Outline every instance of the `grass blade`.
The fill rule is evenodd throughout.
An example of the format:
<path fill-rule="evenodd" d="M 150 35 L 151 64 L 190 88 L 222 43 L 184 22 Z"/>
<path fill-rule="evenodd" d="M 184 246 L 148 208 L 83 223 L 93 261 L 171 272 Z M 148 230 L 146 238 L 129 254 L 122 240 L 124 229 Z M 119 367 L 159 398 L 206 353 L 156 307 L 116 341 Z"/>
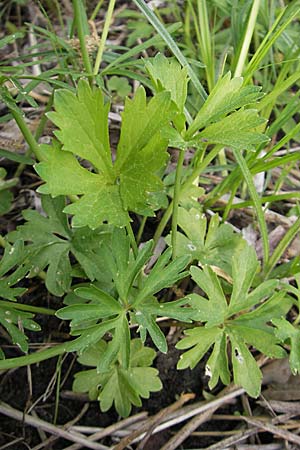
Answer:
<path fill-rule="evenodd" d="M 239 150 L 233 149 L 234 156 L 240 168 L 245 180 L 248 187 L 249 192 L 254 204 L 254 207 L 256 212 L 261 234 L 263 245 L 263 254 L 264 264 L 267 265 L 269 257 L 269 247 L 268 232 L 263 212 L 260 199 L 258 195 L 249 169 L 244 158 Z"/>
<path fill-rule="evenodd" d="M 186 66 L 188 71 L 189 76 L 195 88 L 204 102 L 207 98 L 207 94 L 205 90 L 199 80 L 196 74 L 179 48 L 163 24 L 159 20 L 153 12 L 147 5 L 144 0 L 132 0 L 136 5 L 142 12 L 157 32 L 165 42 L 174 55 L 182 66 Z"/>

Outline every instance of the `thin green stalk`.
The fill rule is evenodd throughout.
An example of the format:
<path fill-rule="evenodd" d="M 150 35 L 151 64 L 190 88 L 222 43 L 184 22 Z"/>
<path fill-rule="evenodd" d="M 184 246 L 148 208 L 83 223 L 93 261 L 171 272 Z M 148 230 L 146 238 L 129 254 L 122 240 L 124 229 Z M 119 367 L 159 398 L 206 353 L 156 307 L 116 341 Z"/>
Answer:
<path fill-rule="evenodd" d="M 262 237 L 263 247 L 263 255 L 264 265 L 268 264 L 269 256 L 269 247 L 268 232 L 265 220 L 264 215 L 259 196 L 258 196 L 253 180 L 252 175 L 247 165 L 245 160 L 242 155 L 240 150 L 233 149 L 233 153 L 242 173 L 247 184 L 250 195 L 253 201 L 261 233 Z"/>
<path fill-rule="evenodd" d="M 260 5 L 260 0 L 254 0 L 252 6 L 246 30 L 243 41 L 242 47 L 239 56 L 234 75 L 236 78 L 242 75 L 243 70 L 248 54 L 251 41 L 254 31 L 257 17 Z"/>
<path fill-rule="evenodd" d="M 96 59 L 94 66 L 93 74 L 96 76 L 98 74 L 101 63 L 105 45 L 107 38 L 109 30 L 110 25 L 111 23 L 116 0 L 110 0 L 106 16 L 101 38 L 100 41 L 97 54 Z"/>
<path fill-rule="evenodd" d="M 192 173 L 187 179 L 184 183 L 180 191 L 181 195 L 185 190 L 191 186 L 196 179 L 210 163 L 218 154 L 222 146 L 218 145 L 213 148 L 200 164 L 196 166 Z M 154 235 L 154 241 L 155 245 L 156 245 L 164 230 L 172 214 L 173 206 L 173 201 L 171 201 L 162 218 L 161 219 L 159 224 Z"/>
<path fill-rule="evenodd" d="M 42 117 L 37 128 L 34 136 L 37 143 L 42 135 L 47 121 L 48 120 L 46 114 L 46 113 L 50 111 L 53 105 L 54 91 L 53 91 L 50 97 L 46 106 Z M 15 173 L 15 177 L 19 177 L 20 175 L 23 171 L 26 166 L 26 164 L 22 163 L 18 165 L 18 166 Z M 25 156 L 29 157 L 31 155 L 32 151 L 30 147 L 26 150 Z"/>
<path fill-rule="evenodd" d="M 19 181 L 18 178 L 12 178 L 3 182 L 1 179 L 1 181 L 0 192 L 4 190 L 9 189 L 17 185 Z"/>
<path fill-rule="evenodd" d="M 10 111 L 16 122 L 24 138 L 32 152 L 33 152 L 38 160 L 42 160 L 42 154 L 41 154 L 39 146 L 36 140 L 29 129 L 23 117 L 22 113 L 15 109 L 11 109 Z"/>
<path fill-rule="evenodd" d="M 271 28 L 265 36 L 261 43 L 259 47 L 253 56 L 245 70 L 244 75 L 245 79 L 244 80 L 245 84 L 247 84 L 251 78 L 254 72 L 258 69 L 259 65 L 272 46 L 275 42 L 285 30 L 289 24 L 299 13 L 300 8 L 299 7 L 298 0 L 294 0 L 287 6 L 281 10 L 279 14 Z M 281 25 L 280 22 L 285 16 L 285 19 Z"/>
<path fill-rule="evenodd" d="M 76 24 L 78 36 L 79 40 L 83 63 L 85 68 L 86 73 L 87 72 L 90 83 L 92 83 L 93 77 L 92 72 L 92 68 L 89 56 L 86 45 L 86 36 L 84 32 L 84 29 L 83 18 L 81 14 L 81 9 L 80 0 L 73 0 L 74 15 L 74 19 Z"/>
<path fill-rule="evenodd" d="M 286 233 L 274 251 L 267 264 L 263 273 L 264 275 L 264 279 L 268 277 L 282 255 L 290 243 L 294 238 L 296 236 L 300 229 L 300 217 L 299 217 Z"/>
<path fill-rule="evenodd" d="M 145 226 L 145 225 L 147 221 L 147 216 L 144 216 L 142 219 L 137 235 L 136 242 L 137 240 L 137 244 L 139 244 L 141 240 Z"/>
<path fill-rule="evenodd" d="M 235 183 L 237 184 L 233 185 L 229 199 L 226 205 L 222 219 L 222 220 L 224 223 L 227 219 L 233 205 L 233 201 L 237 190 L 239 185 L 239 183 Z"/>
<path fill-rule="evenodd" d="M 72 350 L 74 345 L 72 340 L 71 342 L 60 344 L 42 351 L 37 351 L 31 354 L 24 356 L 2 360 L 0 360 L 0 370 L 5 370 L 18 367 L 22 367 L 33 364 L 55 357 Z"/>
<path fill-rule="evenodd" d="M 164 230 L 167 225 L 170 218 L 172 214 L 173 205 L 173 201 L 171 201 L 160 220 L 155 232 L 153 240 L 154 240 L 154 244 L 157 245 L 158 242 L 163 233 Z"/>
<path fill-rule="evenodd" d="M 41 307 L 37 307 L 29 305 L 17 303 L 1 300 L 1 306 L 10 308 L 9 307 L 26 312 L 28 312 L 36 314 L 41 314 L 54 316 L 56 312 L 55 310 Z"/>
<path fill-rule="evenodd" d="M 4 248 L 5 248 L 5 247 L 7 243 L 4 238 L 0 235 L 0 246 Z"/>
<path fill-rule="evenodd" d="M 131 224 L 129 223 L 130 224 L 126 225 L 126 229 L 129 237 L 132 249 L 135 257 L 136 257 L 138 253 L 138 249 L 134 234 L 132 228 Z"/>
<path fill-rule="evenodd" d="M 176 257 L 177 232 L 178 216 L 178 212 L 180 192 L 181 180 L 182 174 L 182 170 L 184 159 L 185 154 L 183 150 L 179 150 L 179 154 L 177 164 L 175 176 L 175 180 L 173 200 L 172 217 L 172 223 L 171 227 L 172 231 L 171 237 L 172 253 L 172 258 L 175 259 Z"/>
<path fill-rule="evenodd" d="M 100 9 L 101 8 L 104 1 L 105 0 L 100 0 L 97 4 L 92 13 L 90 17 L 90 21 L 94 21 Z"/>
<path fill-rule="evenodd" d="M 54 0 L 55 5 L 57 12 L 58 19 L 61 30 L 64 32 L 65 35 L 65 27 L 62 13 L 60 5 L 58 1 L 59 0 Z"/>
<path fill-rule="evenodd" d="M 212 34 L 209 25 L 207 6 L 206 0 L 197 0 L 198 15 L 199 19 L 200 41 L 199 41 L 201 52 L 202 59 L 205 65 L 205 69 L 207 80 L 209 93 L 212 90 L 215 84 L 215 79 L 214 54 L 213 47 L 211 39 Z"/>

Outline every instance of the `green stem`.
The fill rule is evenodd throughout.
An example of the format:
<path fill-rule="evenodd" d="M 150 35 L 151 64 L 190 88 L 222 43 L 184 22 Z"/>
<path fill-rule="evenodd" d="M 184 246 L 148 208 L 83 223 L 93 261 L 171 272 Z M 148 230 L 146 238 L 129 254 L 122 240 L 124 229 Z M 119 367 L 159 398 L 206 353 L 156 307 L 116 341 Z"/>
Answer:
<path fill-rule="evenodd" d="M 147 220 L 147 216 L 144 216 L 142 219 L 138 232 L 136 240 L 138 245 L 140 243 L 145 226 Z"/>
<path fill-rule="evenodd" d="M 100 0 L 97 4 L 90 17 L 90 21 L 94 21 L 102 5 L 104 0 Z"/>
<path fill-rule="evenodd" d="M 177 234 L 178 212 L 180 192 L 181 180 L 182 174 L 182 170 L 184 159 L 185 154 L 183 150 L 179 150 L 179 154 L 177 164 L 175 178 L 174 193 L 173 197 L 172 220 L 172 224 L 171 228 L 172 230 L 171 238 L 172 248 L 172 258 L 175 259 L 176 255 Z"/>
<path fill-rule="evenodd" d="M 56 311 L 51 309 L 41 307 L 37 307 L 29 305 L 17 303 L 1 300 L 1 306 L 15 309 L 36 314 L 52 315 L 53 316 L 55 315 Z"/>
<path fill-rule="evenodd" d="M 73 0 L 74 15 L 74 19 L 76 24 L 78 36 L 80 44 L 81 53 L 84 66 L 89 78 L 90 84 L 92 84 L 93 77 L 92 73 L 92 69 L 90 60 L 86 45 L 86 36 L 84 32 L 84 28 L 82 20 L 80 4 L 80 0 Z"/>
<path fill-rule="evenodd" d="M 19 111 L 15 109 L 11 109 L 10 111 L 16 122 L 25 140 L 29 146 L 30 149 L 35 155 L 38 160 L 42 160 L 42 154 L 41 154 L 39 146 L 36 140 L 29 129 L 22 115 Z"/>
<path fill-rule="evenodd" d="M 254 184 L 252 175 L 246 161 L 242 155 L 241 150 L 232 148 L 232 151 L 243 175 L 245 180 L 251 197 L 253 201 L 261 233 L 263 245 L 263 256 L 264 266 L 268 265 L 269 253 L 269 247 L 268 232 L 264 216 L 264 213 L 261 204 L 259 195 L 258 195 Z"/>
<path fill-rule="evenodd" d="M 8 180 L 3 182 L 3 185 L 1 180 L 0 191 L 0 192 L 4 190 L 10 189 L 18 184 L 19 180 L 18 178 L 12 178 Z"/>
<path fill-rule="evenodd" d="M 46 106 L 42 117 L 37 128 L 34 136 L 37 143 L 42 135 L 47 121 L 48 120 L 46 114 L 48 112 L 51 110 L 53 104 L 54 94 L 54 90 L 51 95 Z M 27 165 L 22 163 L 18 165 L 18 166 L 15 173 L 15 177 L 19 177 L 23 171 L 26 166 Z M 29 147 L 25 154 L 25 156 L 29 157 L 31 155 L 32 151 L 30 147 Z"/>
<path fill-rule="evenodd" d="M 215 63 L 213 46 L 212 44 L 211 37 L 213 34 L 210 29 L 209 24 L 208 12 L 207 7 L 207 0 L 197 0 L 198 16 L 199 20 L 199 24 L 198 28 L 200 33 L 200 37 L 199 41 L 202 59 L 205 66 L 205 70 L 207 79 L 208 89 L 210 93 L 214 87 L 215 81 L 215 76 L 214 63 Z"/>
<path fill-rule="evenodd" d="M 222 146 L 218 145 L 213 148 L 210 152 L 203 160 L 200 164 L 196 166 L 192 173 L 187 179 L 184 183 L 180 191 L 181 195 L 185 190 L 191 186 L 196 179 L 202 172 L 218 154 Z M 169 205 L 160 221 L 158 226 L 154 235 L 154 241 L 155 245 L 156 245 L 164 230 L 172 214 L 173 206 L 173 200 Z"/>
<path fill-rule="evenodd" d="M 127 226 L 126 224 L 126 229 L 129 237 L 132 249 L 135 257 L 136 257 L 138 253 L 138 249 L 134 234 L 130 222 Z"/>
<path fill-rule="evenodd" d="M 5 370 L 13 368 L 26 366 L 46 360 L 62 354 L 71 350 L 73 346 L 73 341 L 66 343 L 55 346 L 39 352 L 39 351 L 33 353 L 29 355 L 13 358 L 2 360 L 0 362 L 0 370 Z"/>
<path fill-rule="evenodd" d="M 102 34 L 99 45 L 95 63 L 93 73 L 95 77 L 98 74 L 101 63 L 105 45 L 107 38 L 109 30 L 110 25 L 111 23 L 116 0 L 110 0 L 107 12 L 103 29 Z"/>
<path fill-rule="evenodd" d="M 236 77 L 242 76 L 242 73 L 248 53 L 251 41 L 256 24 L 256 20 L 259 9 L 260 4 L 260 0 L 254 0 L 252 6 L 247 26 L 245 35 L 243 40 L 243 44 L 240 52 L 234 75 Z"/>
<path fill-rule="evenodd" d="M 264 274 L 264 279 L 268 277 L 276 264 L 290 243 L 294 238 L 296 236 L 300 229 L 300 219 L 299 217 L 296 221 L 290 228 L 286 233 L 278 245 L 275 249 L 273 253 L 265 267 Z"/>
<path fill-rule="evenodd" d="M 4 238 L 0 235 L 0 246 L 4 248 L 5 248 L 6 244 L 6 242 Z"/>

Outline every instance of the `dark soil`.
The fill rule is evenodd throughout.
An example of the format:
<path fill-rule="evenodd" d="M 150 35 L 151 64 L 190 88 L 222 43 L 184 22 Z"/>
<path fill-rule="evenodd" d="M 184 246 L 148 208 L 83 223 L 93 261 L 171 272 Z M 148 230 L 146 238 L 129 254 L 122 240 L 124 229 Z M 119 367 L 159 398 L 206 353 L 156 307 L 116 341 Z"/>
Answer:
<path fill-rule="evenodd" d="M 56 397 L 55 393 L 56 385 L 48 396 L 49 382 L 55 374 L 57 358 L 53 358 L 47 361 L 31 366 L 30 371 L 25 367 L 9 371 L 3 375 L 0 384 L 0 396 L 1 400 L 17 410 L 26 412 L 32 405 L 36 404 L 34 410 L 40 419 L 53 423 L 55 412 Z M 162 391 L 151 395 L 150 400 L 144 400 L 142 408 L 134 408 L 132 414 L 142 411 L 148 411 L 149 415 L 155 414 L 163 408 L 174 402 L 179 395 L 184 392 L 195 392 L 196 400 L 200 399 L 203 386 L 202 382 L 204 370 L 202 365 L 198 365 L 194 371 L 186 370 L 180 372 L 176 371 L 176 364 L 180 354 L 172 345 L 167 355 L 159 354 L 156 360 L 156 366 L 159 370 L 161 379 L 164 387 Z M 67 398 L 72 388 L 72 381 L 74 373 L 82 370 L 82 366 L 74 361 L 75 356 L 69 353 L 63 361 L 61 379 L 62 381 L 72 365 L 71 370 L 60 392 L 57 423 L 62 425 L 76 417 L 80 412 L 87 399 L 76 398 L 72 399 Z M 40 443 L 41 439 L 36 429 L 23 424 L 5 416 L 1 416 L 0 431 L 0 447 L 18 438 L 24 439 L 9 448 L 17 450 L 24 448 L 31 448 Z M 90 402 L 89 408 L 87 412 L 77 425 L 95 426 L 105 427 L 117 421 L 118 417 L 113 408 L 107 413 L 101 413 L 97 402 Z M 146 448 L 158 448 L 171 437 L 171 431 L 164 431 L 152 437 Z M 48 320 L 47 327 L 50 332 L 57 329 L 58 320 L 52 317 Z M 68 445 L 67 441 L 60 439 L 52 446 L 47 448 L 62 449 Z M 7 356 L 16 356 L 14 349 L 6 348 Z M 32 384 L 32 392 L 30 392 L 30 384 Z M 108 444 L 113 443 L 109 440 Z"/>

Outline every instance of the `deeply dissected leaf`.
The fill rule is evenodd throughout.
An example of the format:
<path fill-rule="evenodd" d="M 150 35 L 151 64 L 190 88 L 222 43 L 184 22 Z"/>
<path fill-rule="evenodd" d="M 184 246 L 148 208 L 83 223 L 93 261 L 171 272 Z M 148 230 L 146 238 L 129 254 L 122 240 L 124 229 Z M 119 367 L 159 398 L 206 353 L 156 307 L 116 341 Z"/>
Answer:
<path fill-rule="evenodd" d="M 229 113 L 249 104 L 257 102 L 263 95 L 261 92 L 261 88 L 253 85 L 243 86 L 243 79 L 240 77 L 232 78 L 229 71 L 224 77 L 219 79 L 215 86 L 195 118 L 188 131 L 189 136 L 191 136 L 198 130 L 203 128 L 211 123 L 217 122 Z"/>
<path fill-rule="evenodd" d="M 150 392 L 155 392 L 160 390 L 162 386 L 158 376 L 158 371 L 150 366 L 155 358 L 155 350 L 144 347 L 140 339 L 133 339 L 130 344 L 130 358 L 128 368 L 124 367 L 122 363 L 122 355 L 119 354 L 119 360 L 110 366 L 106 372 L 102 373 L 98 373 L 96 369 L 76 373 L 73 388 L 76 392 L 89 392 L 90 398 L 93 399 L 99 398 L 101 410 L 105 412 L 114 404 L 117 411 L 121 416 L 125 417 L 129 415 L 131 410 L 131 405 L 141 406 L 141 398 L 149 398 Z M 108 344 L 101 341 L 96 344 L 88 348 L 78 359 L 82 364 L 86 364 L 90 366 L 99 366 L 99 362 L 106 353 Z"/>
<path fill-rule="evenodd" d="M 209 266 L 204 266 L 202 270 L 191 266 L 191 273 L 194 280 L 202 291 L 207 295 L 207 299 L 195 293 L 186 297 L 194 312 L 193 318 L 205 323 L 205 327 L 196 327 L 185 332 L 186 337 L 175 346 L 180 349 L 190 349 L 182 355 L 178 364 L 179 369 L 189 367 L 194 368 L 213 344 L 213 351 L 207 363 L 206 372 L 210 379 L 209 384 L 211 388 L 215 387 L 219 378 L 227 385 L 230 380 L 227 358 L 227 346 L 230 341 L 232 349 L 231 358 L 233 367 L 234 381 L 245 389 L 249 395 L 255 397 L 259 395 L 262 375 L 253 356 L 248 347 L 253 347 L 270 357 L 283 358 L 286 354 L 285 350 L 280 346 L 280 340 L 270 323 L 271 318 L 284 316 L 291 307 L 291 300 L 285 296 L 285 291 L 273 292 L 277 285 L 276 280 L 267 280 L 251 292 L 251 287 L 259 265 L 254 249 L 244 246 L 240 251 L 235 253 L 232 258 L 232 291 L 230 299 L 228 300 L 216 275 Z"/>
<path fill-rule="evenodd" d="M 288 342 L 290 345 L 290 349 L 289 360 L 292 373 L 295 375 L 300 372 L 300 332 L 299 328 L 295 326 L 283 318 L 273 318 L 272 322 L 276 327 L 275 335 L 279 338 L 281 342 Z"/>
<path fill-rule="evenodd" d="M 167 58 L 159 52 L 152 61 L 146 62 L 145 67 L 151 78 L 157 92 L 163 90 L 170 91 L 172 99 L 180 112 L 183 112 L 186 100 L 187 94 L 188 76 L 186 67 L 182 68 L 178 62 L 174 59 Z"/>
<path fill-rule="evenodd" d="M 192 259 L 198 261 L 203 265 L 205 264 L 217 266 L 231 275 L 231 259 L 233 254 L 245 245 L 245 240 L 234 232 L 232 228 L 229 224 L 220 224 L 217 214 L 211 218 L 209 225 L 205 216 L 200 213 L 197 209 L 193 208 L 189 210 L 180 207 L 178 213 L 178 225 L 183 232 L 177 232 L 177 252 L 178 256 L 190 254 Z M 168 245 L 172 244 L 170 234 L 166 239 Z"/>
<path fill-rule="evenodd" d="M 230 372 L 228 366 L 227 344 L 226 340 L 227 340 L 225 333 L 220 333 L 215 339 L 213 350 L 206 364 L 206 374 L 209 378 L 209 388 L 212 389 L 217 385 L 219 378 L 221 379 L 224 385 L 230 384 Z"/>
<path fill-rule="evenodd" d="M 228 308 L 227 301 L 222 289 L 219 279 L 209 266 L 204 266 L 203 271 L 194 266 L 192 266 L 190 270 L 193 279 L 208 296 L 209 300 L 207 300 L 197 294 L 192 294 L 189 296 L 190 304 L 192 304 L 196 311 L 195 320 L 199 319 L 206 322 L 207 327 L 211 327 L 224 322 Z"/>
<path fill-rule="evenodd" d="M 0 262 L 0 297 L 12 301 L 16 301 L 16 297 L 21 295 L 26 292 L 26 288 L 16 287 L 12 287 L 17 283 L 28 273 L 29 269 L 28 261 L 26 259 L 26 254 L 24 248 L 24 244 L 20 239 L 12 246 L 7 243 L 4 254 Z"/>
<path fill-rule="evenodd" d="M 84 159 L 89 160 L 98 171 L 107 174 L 112 174 L 112 163 L 110 149 L 108 127 L 108 114 L 110 106 L 109 103 L 104 104 L 104 99 L 101 89 L 96 89 L 92 90 L 84 80 L 80 80 L 78 84 L 77 96 L 67 90 L 57 90 L 55 93 L 55 111 L 48 113 L 48 118 L 60 129 L 54 133 L 63 145 L 62 149 L 68 152 L 73 153 Z"/>
<path fill-rule="evenodd" d="M 72 268 L 70 261 L 71 252 L 75 257 L 88 277 L 92 280 L 96 279 L 101 280 L 108 279 L 108 274 L 101 253 L 101 247 L 104 241 L 110 240 L 110 231 L 107 226 L 103 226 L 92 233 L 88 228 L 77 229 L 73 230 L 69 227 L 67 217 L 62 211 L 65 205 L 65 201 L 63 197 L 52 199 L 48 196 L 42 196 L 42 206 L 47 216 L 43 216 L 36 211 L 28 210 L 22 213 L 27 222 L 23 225 L 17 227 L 17 230 L 9 234 L 9 239 L 13 241 L 21 239 L 31 244 L 25 248 L 29 253 L 31 268 L 29 276 L 34 276 L 47 267 L 46 284 L 49 291 L 57 296 L 61 296 L 70 289 Z"/>
<path fill-rule="evenodd" d="M 254 129 L 266 122 L 263 118 L 259 117 L 256 110 L 249 109 L 247 110 L 242 110 L 235 112 L 216 123 L 209 125 L 201 132 L 197 136 L 197 140 L 204 141 L 213 144 L 219 144 L 233 148 L 240 149 L 254 150 L 257 146 L 267 142 L 269 139 L 263 134 Z"/>
<path fill-rule="evenodd" d="M 213 344 L 215 340 L 219 339 L 223 332 L 217 327 L 208 328 L 202 327 L 197 327 L 185 331 L 185 335 L 187 336 L 176 345 L 176 348 L 180 349 L 184 349 L 194 347 L 190 350 L 189 350 L 180 356 L 180 359 L 177 365 L 177 369 L 184 369 L 188 367 L 194 368 L 206 353 Z"/>
<path fill-rule="evenodd" d="M 56 111 L 48 115 L 60 129 L 55 133 L 62 144 L 62 149 L 55 141 L 52 146 L 42 146 L 43 161 L 36 166 L 37 173 L 47 182 L 38 191 L 54 196 L 63 195 L 80 195 L 79 200 L 67 206 L 64 211 L 74 215 L 73 226 L 80 227 L 87 225 L 94 230 L 106 221 L 118 227 L 127 225 L 130 219 L 127 211 L 131 211 L 144 215 L 153 215 L 154 207 L 152 196 L 163 191 L 163 183 L 157 174 L 165 165 L 168 156 L 166 139 L 162 137 L 162 131 L 169 123 L 174 113 L 174 109 L 169 92 L 159 92 L 147 103 L 145 91 L 141 86 L 137 91 L 133 100 L 127 99 L 122 117 L 121 134 L 117 149 L 117 155 L 114 165 L 112 161 L 108 133 L 108 113 L 109 105 L 105 104 L 103 95 L 100 89 L 96 88 L 92 90 L 86 82 L 82 80 L 79 83 L 76 95 L 66 90 L 57 91 L 54 101 Z M 96 173 L 83 167 L 75 156 L 91 162 Z"/>
<path fill-rule="evenodd" d="M 32 320 L 34 316 L 30 313 L 21 311 L 13 308 L 13 303 L 11 307 L 3 306 L 1 304 L 1 299 L 0 301 L 0 323 L 6 330 L 9 334 L 11 338 L 13 344 L 16 344 L 25 354 L 28 350 L 28 339 L 23 330 L 21 329 L 27 329 L 31 331 L 40 331 L 40 326 L 36 322 Z M 0 354 L 4 358 L 4 353 L 0 350 Z M 1 287 L 0 289 L 0 295 L 1 293 Z"/>
<path fill-rule="evenodd" d="M 159 257 L 155 265 L 147 276 L 143 273 L 143 268 L 149 260 L 152 254 L 152 241 L 146 242 L 135 257 L 130 249 L 130 241 L 124 229 L 114 229 L 111 239 L 111 245 L 105 244 L 102 249 L 102 255 L 109 273 L 109 278 L 113 280 L 115 286 L 114 297 L 93 285 L 80 287 L 75 289 L 76 301 L 61 309 L 57 312 L 57 316 L 63 319 L 71 320 L 72 335 L 80 336 L 74 340 L 74 349 L 80 350 L 102 338 L 109 330 L 112 334 L 112 341 L 108 346 L 107 353 L 97 370 L 105 371 L 110 363 L 116 358 L 121 348 L 124 359 L 123 366 L 127 367 L 129 359 L 129 321 L 139 324 L 139 333 L 144 340 L 148 331 L 156 347 L 163 352 L 167 352 L 167 343 L 164 335 L 156 322 L 156 317 L 166 315 L 171 318 L 191 322 L 194 312 L 186 299 L 163 303 L 158 302 L 153 295 L 165 288 L 173 285 L 187 274 L 184 270 L 189 261 L 189 257 L 182 257 L 170 262 L 170 250 Z M 80 297 L 85 300 L 80 302 Z"/>
<path fill-rule="evenodd" d="M 261 386 L 262 374 L 254 358 L 249 350 L 243 341 L 237 333 L 237 337 L 232 335 L 230 337 L 232 348 L 232 360 L 234 379 L 235 384 L 242 386 L 246 391 L 249 395 L 256 398 L 260 393 Z"/>
<path fill-rule="evenodd" d="M 188 255 L 180 257 L 169 263 L 172 251 L 169 249 L 163 253 L 160 257 L 145 280 L 142 288 L 139 292 L 134 302 L 135 307 L 136 306 L 145 299 L 160 291 L 161 289 L 172 286 L 178 281 L 189 274 L 184 271 L 190 259 Z"/>
<path fill-rule="evenodd" d="M 1 298 L 16 302 L 16 297 L 25 293 L 27 289 L 20 287 L 12 287 L 26 276 L 30 268 L 27 260 L 27 256 L 25 251 L 23 242 L 19 240 L 12 246 L 7 242 L 4 254 L 0 262 L 0 323 L 6 330 L 10 336 L 13 343 L 17 345 L 24 352 L 28 351 L 27 337 L 24 333 L 23 329 L 28 329 L 31 331 L 40 331 L 39 325 L 33 321 L 33 314 L 14 308 L 14 302 L 10 306 L 1 303 Z M 5 357 L 4 353 L 0 348 L 0 359 Z"/>

